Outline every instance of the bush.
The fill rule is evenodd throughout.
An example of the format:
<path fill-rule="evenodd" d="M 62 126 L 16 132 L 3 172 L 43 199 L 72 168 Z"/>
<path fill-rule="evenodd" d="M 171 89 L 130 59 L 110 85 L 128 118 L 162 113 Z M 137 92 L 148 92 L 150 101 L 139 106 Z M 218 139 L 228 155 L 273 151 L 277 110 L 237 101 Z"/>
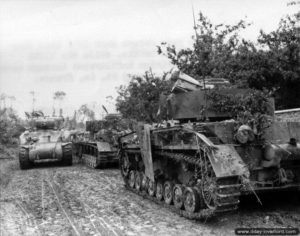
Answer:
<path fill-rule="evenodd" d="M 10 108 L 5 108 L 0 110 L 0 143 L 5 144 L 17 144 L 18 142 L 18 138 L 20 135 L 25 129 L 21 124 L 21 121 L 17 116 L 14 110 Z"/>

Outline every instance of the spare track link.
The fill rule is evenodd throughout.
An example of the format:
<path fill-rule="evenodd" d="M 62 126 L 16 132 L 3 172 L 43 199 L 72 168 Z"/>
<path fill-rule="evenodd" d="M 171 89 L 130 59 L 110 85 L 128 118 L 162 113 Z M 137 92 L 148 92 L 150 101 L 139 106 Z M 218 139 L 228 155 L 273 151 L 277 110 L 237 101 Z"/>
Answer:
<path fill-rule="evenodd" d="M 235 181 L 234 182 L 233 184 L 232 181 L 230 177 L 226 178 L 227 177 L 225 177 L 217 179 L 218 184 L 217 187 L 217 207 L 214 209 L 215 213 L 230 212 L 238 209 L 239 200 L 241 184 L 237 183 L 236 179 L 232 179 Z M 201 160 L 197 159 L 193 156 L 188 155 L 181 153 L 177 153 L 162 151 L 155 151 L 155 153 L 154 154 L 162 157 L 166 157 L 173 160 L 177 162 L 184 161 L 190 164 L 197 165 L 200 169 L 201 167 Z"/>

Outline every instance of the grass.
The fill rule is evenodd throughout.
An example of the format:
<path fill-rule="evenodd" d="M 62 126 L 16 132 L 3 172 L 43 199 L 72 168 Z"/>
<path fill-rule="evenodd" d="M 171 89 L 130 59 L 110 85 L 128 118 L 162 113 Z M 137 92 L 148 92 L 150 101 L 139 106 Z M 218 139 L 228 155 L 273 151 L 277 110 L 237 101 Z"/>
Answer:
<path fill-rule="evenodd" d="M 0 187 L 6 187 L 9 182 L 11 179 L 15 170 L 19 169 L 19 166 L 17 156 L 17 146 L 10 146 L 8 147 L 1 144 L 0 145 Z"/>

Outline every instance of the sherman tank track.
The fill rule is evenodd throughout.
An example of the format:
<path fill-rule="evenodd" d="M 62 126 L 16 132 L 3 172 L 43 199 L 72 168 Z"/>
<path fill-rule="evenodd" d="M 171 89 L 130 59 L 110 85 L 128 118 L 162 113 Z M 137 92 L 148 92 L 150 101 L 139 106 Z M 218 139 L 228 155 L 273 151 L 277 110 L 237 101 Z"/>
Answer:
<path fill-rule="evenodd" d="M 63 146 L 62 149 L 63 153 L 63 157 L 62 161 L 63 165 L 72 165 L 72 160 L 73 156 L 72 145 L 66 144 L 68 145 Z"/>
<path fill-rule="evenodd" d="M 184 210 L 176 208 L 174 205 L 170 205 L 158 199 L 154 196 L 150 196 L 145 189 L 139 190 L 135 188 L 130 186 L 128 177 L 122 174 L 125 184 L 125 188 L 145 198 L 165 207 L 169 209 L 173 212 L 179 215 L 189 219 L 201 220 L 210 218 L 218 214 L 228 212 L 234 211 L 238 208 L 240 192 L 240 184 L 236 184 L 236 179 L 226 178 L 221 178 L 217 179 L 217 186 L 215 195 L 217 199 L 215 207 L 210 207 L 202 208 L 196 212 L 191 212 Z M 200 159 L 195 159 L 195 157 L 180 153 L 174 153 L 162 151 L 155 151 L 153 155 L 167 158 L 176 162 L 180 162 L 184 161 L 190 164 L 195 165 L 200 168 L 202 164 Z M 120 161 L 120 168 L 122 168 L 122 165 Z M 203 201 L 199 204 L 202 205 Z"/>
<path fill-rule="evenodd" d="M 19 160 L 20 168 L 23 170 L 28 169 L 30 168 L 32 164 L 29 159 L 29 153 L 27 149 L 23 147 L 21 147 L 19 151 Z"/>

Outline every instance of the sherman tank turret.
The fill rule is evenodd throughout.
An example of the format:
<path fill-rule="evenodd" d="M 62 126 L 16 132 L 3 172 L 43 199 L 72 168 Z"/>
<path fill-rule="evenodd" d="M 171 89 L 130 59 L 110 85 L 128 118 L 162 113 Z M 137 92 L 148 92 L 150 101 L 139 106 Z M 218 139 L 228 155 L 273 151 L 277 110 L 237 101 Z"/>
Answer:
<path fill-rule="evenodd" d="M 120 140 L 120 168 L 125 184 L 128 189 L 166 206 L 170 209 L 187 218 L 196 219 L 206 218 L 220 213 L 233 211 L 238 209 L 240 196 L 246 194 L 259 194 L 265 192 L 288 190 L 299 191 L 300 185 L 300 122 L 273 122 L 274 106 L 273 100 L 269 99 L 266 113 L 272 121 L 268 128 L 265 129 L 263 135 L 258 134 L 257 130 L 249 124 L 240 124 L 230 112 L 215 111 L 212 100 L 208 99 L 214 90 L 205 89 L 199 82 L 195 82 L 190 78 L 186 79 L 182 77 L 180 82 L 176 83 L 172 93 L 164 103 L 167 108 L 168 115 L 172 120 L 159 124 L 139 124 L 135 132 L 124 136 Z M 252 91 L 228 88 L 220 86 L 218 93 L 223 95 L 232 94 L 243 96 Z"/>
<path fill-rule="evenodd" d="M 61 117 L 48 117 L 44 116 L 41 112 L 34 112 L 31 114 L 27 113 L 29 120 L 29 128 L 24 132 L 20 136 L 19 158 L 20 168 L 23 169 L 27 169 L 31 167 L 36 162 L 40 162 L 59 161 L 65 165 L 72 165 L 72 143 L 68 141 L 68 137 L 66 137 L 66 134 L 62 128 L 62 126 L 64 119 Z"/>

